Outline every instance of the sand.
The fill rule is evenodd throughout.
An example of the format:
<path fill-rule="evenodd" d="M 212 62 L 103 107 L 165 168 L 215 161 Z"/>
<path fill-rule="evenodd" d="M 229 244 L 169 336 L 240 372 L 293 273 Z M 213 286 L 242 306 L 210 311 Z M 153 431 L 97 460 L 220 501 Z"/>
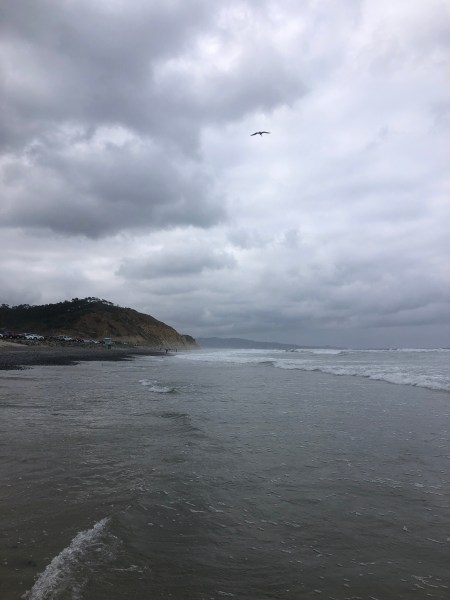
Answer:
<path fill-rule="evenodd" d="M 47 345 L 40 343 L 17 343 L 0 340 L 0 370 L 14 370 L 26 368 L 35 365 L 67 365 L 76 364 L 83 361 L 113 361 L 130 360 L 133 355 L 166 355 L 165 351 L 141 346 L 135 347 L 114 346 L 107 350 L 103 345 L 89 346 Z"/>

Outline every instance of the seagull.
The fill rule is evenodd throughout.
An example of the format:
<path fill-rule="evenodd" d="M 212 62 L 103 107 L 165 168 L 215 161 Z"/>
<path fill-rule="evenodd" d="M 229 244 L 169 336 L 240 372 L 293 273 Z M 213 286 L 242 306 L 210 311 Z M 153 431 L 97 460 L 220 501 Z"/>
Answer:
<path fill-rule="evenodd" d="M 258 133 L 261 137 L 264 134 L 270 134 L 270 132 L 264 131 L 258 131 L 250 135 L 253 136 L 258 135 Z"/>

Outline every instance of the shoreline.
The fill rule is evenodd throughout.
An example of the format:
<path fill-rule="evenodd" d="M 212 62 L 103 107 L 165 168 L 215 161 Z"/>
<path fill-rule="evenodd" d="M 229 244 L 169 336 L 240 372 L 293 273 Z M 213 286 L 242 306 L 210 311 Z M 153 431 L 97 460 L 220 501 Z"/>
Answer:
<path fill-rule="evenodd" d="M 143 346 L 125 348 L 114 346 L 109 349 L 103 347 L 51 346 L 42 344 L 30 345 L 0 341 L 0 370 L 22 370 L 33 366 L 68 365 L 75 365 L 81 362 L 92 361 L 120 361 L 131 360 L 135 355 L 158 356 L 167 356 L 166 352 Z"/>

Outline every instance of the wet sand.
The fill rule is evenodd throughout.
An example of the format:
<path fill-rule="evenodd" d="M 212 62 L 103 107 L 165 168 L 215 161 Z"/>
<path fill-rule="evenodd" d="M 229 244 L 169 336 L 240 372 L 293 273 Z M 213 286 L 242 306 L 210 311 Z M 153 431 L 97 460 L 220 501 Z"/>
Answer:
<path fill-rule="evenodd" d="M 150 355 L 157 356 L 166 354 L 166 352 L 147 347 L 140 346 L 134 347 L 114 346 L 108 349 L 103 346 L 89 346 L 88 347 L 36 344 L 29 345 L 20 343 L 0 341 L 0 370 L 18 370 L 37 365 L 67 365 L 76 364 L 83 361 L 118 361 L 129 360 L 135 355 Z"/>

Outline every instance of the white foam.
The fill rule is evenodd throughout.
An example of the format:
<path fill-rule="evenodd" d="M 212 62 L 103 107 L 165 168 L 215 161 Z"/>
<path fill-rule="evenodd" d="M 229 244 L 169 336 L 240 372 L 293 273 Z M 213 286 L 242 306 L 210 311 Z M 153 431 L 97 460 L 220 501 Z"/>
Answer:
<path fill-rule="evenodd" d="M 388 350 L 392 352 L 407 353 L 438 353 L 436 352 L 443 353 L 450 353 L 450 350 L 447 348 L 393 348 L 395 349 L 390 349 Z"/>
<path fill-rule="evenodd" d="M 175 391 L 174 387 L 167 386 L 163 386 L 159 384 L 155 381 L 149 380 L 143 379 L 145 380 L 140 380 L 139 383 L 144 386 L 149 388 L 149 391 L 156 393 L 171 393 Z"/>
<path fill-rule="evenodd" d="M 295 369 L 307 371 L 317 371 L 329 374 L 341 376 L 358 376 L 380 381 L 401 385 L 408 385 L 440 391 L 450 391 L 450 383 L 448 378 L 437 375 L 404 370 L 392 367 L 380 365 L 376 366 L 372 366 L 357 364 L 352 365 L 348 364 L 344 365 L 308 363 L 280 361 L 275 364 L 276 367 L 286 369 Z"/>
<path fill-rule="evenodd" d="M 281 350 L 237 349 L 214 350 L 208 351 L 198 351 L 190 353 L 181 353 L 176 357 L 180 360 L 199 362 L 228 363 L 233 364 L 257 364 L 271 362 L 272 355 L 276 356 L 279 354 L 286 354 L 285 350 Z"/>
<path fill-rule="evenodd" d="M 307 349 L 309 348 L 302 348 L 293 350 L 294 352 L 302 354 L 325 355 L 342 355 L 347 353 L 346 350 L 327 348 Z"/>
<path fill-rule="evenodd" d="M 347 349 L 343 350 L 327 348 L 319 349 L 304 348 L 291 351 L 277 350 L 237 350 L 225 349 L 182 354 L 178 357 L 183 360 L 241 365 L 272 366 L 282 369 L 294 369 L 306 371 L 318 371 L 333 375 L 342 375 L 362 377 L 402 385 L 416 386 L 433 390 L 450 392 L 450 380 L 448 356 L 450 351 L 439 349 L 411 349 L 405 348 L 395 349 L 361 350 Z"/>
<path fill-rule="evenodd" d="M 80 583 L 75 581 L 73 576 L 76 570 L 80 565 L 85 554 L 97 543 L 109 520 L 105 518 L 95 524 L 91 529 L 79 532 L 73 539 L 69 545 L 56 556 L 41 574 L 36 581 L 32 589 L 24 594 L 22 598 L 28 600 L 55 600 L 65 591 L 72 590 L 72 597 L 77 597 L 81 591 Z"/>

